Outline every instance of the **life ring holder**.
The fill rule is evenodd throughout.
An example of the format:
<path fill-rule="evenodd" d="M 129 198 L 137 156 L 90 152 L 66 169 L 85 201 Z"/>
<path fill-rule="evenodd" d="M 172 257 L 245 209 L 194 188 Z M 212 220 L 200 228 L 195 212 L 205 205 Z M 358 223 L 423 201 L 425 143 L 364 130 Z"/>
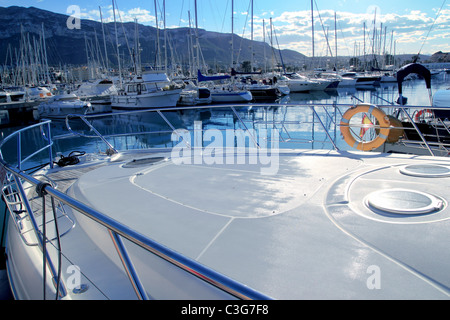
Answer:
<path fill-rule="evenodd" d="M 389 135 L 390 129 L 390 122 L 388 117 L 382 110 L 378 108 L 374 105 L 368 104 L 359 104 L 347 110 L 343 115 L 340 124 L 340 130 L 343 137 L 346 143 L 350 146 L 359 150 L 364 151 L 369 151 L 377 148 L 384 144 Z M 350 119 L 358 113 L 366 113 L 370 114 L 374 116 L 378 122 L 380 129 L 375 139 L 366 142 L 364 141 L 359 141 L 355 139 L 350 130 Z"/>

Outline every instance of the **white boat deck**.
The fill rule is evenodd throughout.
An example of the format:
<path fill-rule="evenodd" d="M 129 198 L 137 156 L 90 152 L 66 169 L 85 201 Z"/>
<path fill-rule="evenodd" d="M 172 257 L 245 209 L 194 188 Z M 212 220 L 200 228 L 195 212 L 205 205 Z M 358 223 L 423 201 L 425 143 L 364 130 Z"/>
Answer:
<path fill-rule="evenodd" d="M 442 159 L 404 155 L 380 155 L 376 153 L 355 153 L 327 151 L 284 151 L 280 156 L 276 175 L 261 175 L 261 165 L 239 164 L 176 164 L 168 159 L 146 164 L 137 162 L 127 165 L 133 158 L 124 157 L 97 167 L 90 167 L 82 164 L 58 171 L 61 177 L 52 176 L 55 181 L 75 182 L 67 192 L 76 199 L 162 244 L 275 299 L 450 299 L 450 259 L 449 242 L 450 212 L 447 201 L 450 197 L 450 177 L 445 175 L 436 177 L 418 177 L 405 174 L 400 171 L 405 164 L 433 164 L 450 171 L 450 164 Z M 400 211 L 388 213 L 367 205 L 368 197 L 378 191 L 401 188 L 431 194 L 441 201 L 436 208 L 431 208 L 426 214 L 408 211 L 407 204 L 415 202 L 415 198 L 400 204 Z M 179 297 L 168 285 L 155 280 L 165 269 L 156 268 L 138 252 L 131 250 L 144 283 L 159 283 L 149 287 L 153 298 L 173 299 Z M 98 248 L 109 258 L 110 248 L 102 245 L 104 237 L 87 219 L 78 219 L 75 228 L 64 237 L 74 237 L 81 231 L 100 244 Z M 419 201 L 412 209 L 427 205 Z M 150 157 L 168 156 L 164 154 L 155 154 Z M 120 292 L 115 292 L 112 297 L 120 297 Z M 170 285 L 177 285 L 175 278 Z M 106 296 L 109 290 L 102 289 Z"/>

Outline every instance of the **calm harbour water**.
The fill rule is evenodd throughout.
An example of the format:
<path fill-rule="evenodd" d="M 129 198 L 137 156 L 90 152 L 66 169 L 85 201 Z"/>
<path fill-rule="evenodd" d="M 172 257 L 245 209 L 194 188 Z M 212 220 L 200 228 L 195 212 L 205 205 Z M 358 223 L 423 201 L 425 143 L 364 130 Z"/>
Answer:
<path fill-rule="evenodd" d="M 247 106 L 235 107 L 239 115 L 248 128 L 253 128 L 263 121 L 274 120 L 283 125 L 286 129 L 298 134 L 297 138 L 308 141 L 312 139 L 325 142 L 308 146 L 301 144 L 294 144 L 280 145 L 280 147 L 316 149 L 332 149 L 333 147 L 321 126 L 317 125 L 317 121 L 309 108 L 303 108 L 282 105 L 286 103 L 312 104 L 332 106 L 334 104 L 357 104 L 361 102 L 384 106 L 388 105 L 397 106 L 395 102 L 399 96 L 397 83 L 385 83 L 380 86 L 364 89 L 346 88 L 330 91 L 319 91 L 311 93 L 292 93 L 276 103 L 271 103 L 264 107 L 251 107 Z M 148 115 L 142 113 L 134 115 L 109 116 L 92 121 L 95 127 L 104 135 L 125 133 L 130 131 L 137 132 L 159 131 L 162 133 L 132 138 L 116 138 L 112 140 L 118 148 L 165 147 L 173 146 L 171 139 L 172 129 L 156 114 Z M 230 109 L 207 107 L 200 111 L 191 110 L 177 113 L 166 113 L 169 120 L 176 129 L 181 128 L 192 129 L 193 121 L 202 121 L 203 130 L 215 128 L 222 129 L 234 129 L 243 128 Z M 429 91 L 426 87 L 424 80 L 417 79 L 403 82 L 403 95 L 408 98 L 407 104 L 411 106 L 430 106 Z M 69 152 L 74 150 L 90 152 L 104 148 L 104 144 L 93 139 L 76 139 L 80 141 L 71 141 L 65 139 L 55 143 L 55 149 L 65 155 Z M 347 145 L 342 140 L 338 131 L 334 124 L 340 120 L 340 114 L 336 114 L 332 107 L 325 109 L 320 107 L 315 110 L 340 149 L 348 149 Z M 450 74 L 442 74 L 432 79 L 431 86 L 431 93 L 450 87 Z M 52 128 L 53 136 L 68 133 L 64 121 L 53 121 Z M 71 121 L 71 126 L 75 131 L 93 135 L 86 126 L 76 121 Z M 0 128 L 0 140 L 21 127 Z M 40 137 L 31 136 L 24 141 L 38 141 Z M 37 136 L 42 135 L 36 131 Z M 345 113 L 345 108 L 340 111 Z"/>

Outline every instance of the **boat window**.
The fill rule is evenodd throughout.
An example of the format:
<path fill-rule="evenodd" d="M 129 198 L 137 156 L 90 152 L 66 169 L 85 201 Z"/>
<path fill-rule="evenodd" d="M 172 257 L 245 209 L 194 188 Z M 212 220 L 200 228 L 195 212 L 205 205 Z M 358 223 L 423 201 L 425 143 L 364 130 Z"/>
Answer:
<path fill-rule="evenodd" d="M 146 86 L 145 84 L 141 84 L 141 91 L 147 91 Z"/>

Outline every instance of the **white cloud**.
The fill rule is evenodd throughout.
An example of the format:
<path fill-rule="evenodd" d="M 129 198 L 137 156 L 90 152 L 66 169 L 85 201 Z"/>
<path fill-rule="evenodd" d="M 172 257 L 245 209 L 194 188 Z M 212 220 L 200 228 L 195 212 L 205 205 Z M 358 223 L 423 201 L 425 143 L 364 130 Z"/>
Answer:
<path fill-rule="evenodd" d="M 148 10 L 139 8 L 133 8 L 126 11 L 120 10 L 115 9 L 116 21 L 127 22 L 134 22 L 135 18 L 140 24 L 150 25 L 155 23 L 155 16 Z M 100 21 L 100 10 L 95 10 L 87 11 L 83 8 L 81 11 L 81 18 L 91 20 Z M 107 23 L 114 21 L 114 13 L 111 5 L 102 8 L 102 14 L 103 22 Z"/>
<path fill-rule="evenodd" d="M 364 48 L 364 38 L 366 42 L 366 50 L 371 51 L 371 46 L 373 42 L 374 26 L 378 42 L 381 32 L 386 48 L 392 48 L 391 35 L 393 31 L 397 53 L 411 53 L 419 50 L 422 44 L 426 40 L 422 53 L 433 53 L 439 50 L 450 51 L 449 45 L 450 5 L 446 5 L 440 12 L 435 22 L 435 17 L 419 10 L 407 10 L 401 13 L 383 13 L 378 6 L 371 6 L 362 14 L 341 11 L 321 10 L 315 13 L 315 47 L 320 48 L 327 45 L 324 30 L 328 33 L 330 45 L 334 54 L 335 18 L 335 13 L 337 18 L 338 54 L 343 55 L 352 54 L 355 46 Z M 310 10 L 284 12 L 275 17 L 273 12 L 264 11 L 254 16 L 254 39 L 261 42 L 264 38 L 263 31 L 263 20 L 265 23 L 266 41 L 269 42 L 269 16 L 271 18 L 280 48 L 296 50 L 306 54 L 311 54 L 311 14 Z M 136 18 L 139 23 L 155 26 L 155 16 L 148 10 L 138 7 L 123 11 L 116 11 L 116 17 L 117 21 L 130 22 Z M 103 22 L 114 22 L 112 6 L 102 7 Z M 100 13 L 96 10 L 87 11 L 82 9 L 82 18 L 100 21 Z M 245 37 L 250 38 L 250 26 L 245 29 Z M 180 21 L 177 27 L 183 24 L 187 26 L 187 21 Z M 432 25 L 434 25 L 427 39 L 425 39 Z M 376 25 L 372 24 L 376 16 Z M 250 18 L 246 21 L 250 25 Z M 438 9 L 434 9 L 436 15 Z"/>
<path fill-rule="evenodd" d="M 367 52 L 371 53 L 374 33 L 379 44 L 381 33 L 383 48 L 390 48 L 391 36 L 393 31 L 397 53 L 412 53 L 418 51 L 425 40 L 425 45 L 421 53 L 433 53 L 439 50 L 449 51 L 448 37 L 450 21 L 450 9 L 443 9 L 433 25 L 435 17 L 419 10 L 410 10 L 400 14 L 394 13 L 383 14 L 379 7 L 369 8 L 365 14 L 359 14 L 347 12 L 336 12 L 337 19 L 338 55 L 345 55 L 352 51 L 355 45 L 363 48 L 365 38 Z M 278 36 L 280 47 L 292 49 L 304 48 L 308 51 L 300 51 L 304 53 L 311 52 L 311 16 L 309 10 L 291 12 L 285 12 L 272 19 Z M 324 30 L 328 33 L 330 45 L 334 53 L 334 38 L 335 30 L 334 18 L 335 12 L 331 10 L 322 10 L 314 16 L 315 26 L 315 47 L 320 48 L 327 45 Z M 432 26 L 432 28 L 427 39 L 426 36 Z M 302 41 L 309 42 L 304 45 Z M 373 23 L 376 16 L 376 24 Z"/>

